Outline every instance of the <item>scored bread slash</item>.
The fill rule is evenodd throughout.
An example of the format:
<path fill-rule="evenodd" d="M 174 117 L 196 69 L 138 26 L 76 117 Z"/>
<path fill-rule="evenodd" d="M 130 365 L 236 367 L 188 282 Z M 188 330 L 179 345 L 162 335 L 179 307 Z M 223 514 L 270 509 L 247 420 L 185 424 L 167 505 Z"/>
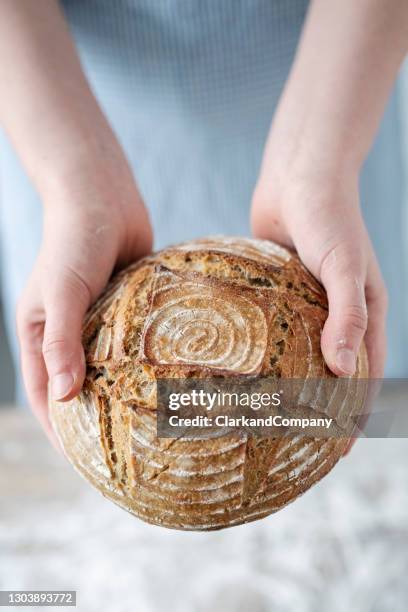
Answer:
<path fill-rule="evenodd" d="M 204 366 L 210 369 L 239 374 L 258 374 L 266 351 L 269 321 L 275 311 L 273 304 L 267 304 L 265 298 L 258 297 L 256 291 L 251 288 L 238 287 L 234 284 L 208 278 L 196 273 L 175 273 L 160 264 L 155 268 L 153 285 L 149 297 L 150 307 L 142 334 L 140 359 L 151 364 L 163 365 L 190 364 Z"/>

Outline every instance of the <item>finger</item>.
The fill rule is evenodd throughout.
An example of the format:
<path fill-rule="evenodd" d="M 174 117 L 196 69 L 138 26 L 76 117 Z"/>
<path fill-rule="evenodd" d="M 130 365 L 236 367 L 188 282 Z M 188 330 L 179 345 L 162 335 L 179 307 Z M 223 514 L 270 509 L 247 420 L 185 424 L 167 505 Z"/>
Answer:
<path fill-rule="evenodd" d="M 379 268 L 374 256 L 373 255 L 369 262 L 366 285 L 366 293 L 368 316 L 368 323 L 365 341 L 368 357 L 370 379 L 369 384 L 370 399 L 365 408 L 363 417 L 359 424 L 359 430 L 363 431 L 369 415 L 368 414 L 373 402 L 381 389 L 381 380 L 383 376 L 386 356 L 386 317 L 388 301 L 386 288 L 383 281 Z M 357 438 L 352 436 L 346 449 L 343 454 L 344 456 L 349 454 Z"/>
<path fill-rule="evenodd" d="M 25 388 L 28 400 L 33 412 L 38 419 L 49 439 L 56 449 L 60 450 L 59 444 L 55 435 L 48 416 L 48 407 L 47 388 L 48 376 L 42 354 L 42 347 L 44 323 L 38 308 L 34 309 L 27 303 L 21 303 L 17 312 L 17 329 L 20 347 L 20 355 L 21 369 Z"/>
<path fill-rule="evenodd" d="M 367 349 L 369 365 L 369 375 L 370 379 L 383 379 L 387 348 L 386 333 L 386 318 L 388 306 L 388 300 L 387 291 L 377 263 L 373 255 L 369 262 L 366 289 L 366 295 L 368 311 L 368 325 L 365 340 Z"/>
<path fill-rule="evenodd" d="M 327 292 L 329 307 L 329 314 L 322 333 L 321 346 L 325 360 L 329 367 L 338 376 L 351 376 L 355 373 L 357 355 L 367 328 L 367 308 L 364 288 L 366 272 L 364 268 L 363 259 L 351 251 L 343 240 L 338 246 L 331 249 L 323 259 L 320 270 L 320 278 Z"/>
<path fill-rule="evenodd" d="M 55 282 L 48 282 L 44 294 L 45 322 L 42 352 L 50 381 L 50 390 L 53 400 L 69 400 L 79 393 L 82 386 L 85 374 L 85 362 L 84 353 L 81 341 L 81 334 L 83 318 L 91 300 L 91 294 L 85 282 L 72 270 L 66 269 Z"/>
<path fill-rule="evenodd" d="M 369 421 L 370 414 L 374 403 L 381 390 L 383 379 L 370 379 L 368 382 L 365 401 L 362 407 L 362 414 L 357 415 L 356 426 L 352 437 L 348 439 L 348 443 L 343 453 L 343 456 L 348 455 L 355 443 L 357 439 L 363 435 L 368 421 Z"/>

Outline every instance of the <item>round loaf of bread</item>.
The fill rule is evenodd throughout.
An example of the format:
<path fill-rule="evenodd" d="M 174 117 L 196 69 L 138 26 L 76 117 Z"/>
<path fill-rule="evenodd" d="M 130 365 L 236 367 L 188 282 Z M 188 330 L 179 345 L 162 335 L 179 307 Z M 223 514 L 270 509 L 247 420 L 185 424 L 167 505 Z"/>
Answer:
<path fill-rule="evenodd" d="M 336 379 L 325 365 L 320 348 L 320 336 L 328 312 L 325 292 L 295 254 L 270 242 L 242 238 L 214 237 L 189 242 L 160 251 L 132 265 L 114 277 L 104 293 L 87 314 L 83 332 L 87 371 L 82 392 L 70 402 L 50 402 L 51 421 L 66 455 L 77 470 L 108 498 L 147 522 L 171 528 L 190 530 L 210 530 L 228 527 L 264 517 L 280 509 L 303 493 L 330 471 L 342 455 L 348 443 L 348 437 L 308 437 L 301 433 L 275 438 L 257 438 L 240 430 L 204 439 L 157 437 L 156 382 L 159 378 L 268 377 L 306 379 Z M 354 379 L 367 377 L 366 351 L 362 345 Z M 352 414 L 356 397 L 351 393 L 341 405 L 342 415 Z"/>

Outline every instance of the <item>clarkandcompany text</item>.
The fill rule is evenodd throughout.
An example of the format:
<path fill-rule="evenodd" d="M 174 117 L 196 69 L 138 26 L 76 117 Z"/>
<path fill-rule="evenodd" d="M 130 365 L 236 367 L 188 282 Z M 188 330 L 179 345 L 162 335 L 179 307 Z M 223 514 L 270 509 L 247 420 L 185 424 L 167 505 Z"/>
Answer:
<path fill-rule="evenodd" d="M 249 427 L 287 427 L 304 429 L 314 427 L 319 427 L 329 429 L 333 421 L 333 418 L 308 418 L 286 417 L 279 415 L 270 415 L 266 417 L 249 417 L 242 415 L 235 417 L 227 415 L 218 415 L 214 418 L 207 416 L 199 415 L 189 418 L 180 417 L 177 415 L 171 415 L 168 420 L 169 426 L 174 427 Z"/>

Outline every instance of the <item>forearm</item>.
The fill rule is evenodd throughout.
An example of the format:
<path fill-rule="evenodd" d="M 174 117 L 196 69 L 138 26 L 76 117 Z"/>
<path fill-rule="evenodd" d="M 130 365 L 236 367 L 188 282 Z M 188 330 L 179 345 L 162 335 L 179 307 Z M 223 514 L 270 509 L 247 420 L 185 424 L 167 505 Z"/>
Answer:
<path fill-rule="evenodd" d="M 401 63 L 408 48 L 408 1 L 400 0 L 315 0 L 311 4 L 294 65 L 275 117 L 271 132 L 270 147 L 276 144 L 280 151 L 275 151 L 273 157 L 282 159 L 283 163 L 297 165 L 297 160 L 308 160 L 318 173 L 340 173 L 343 168 L 360 168 L 371 146 L 385 105 Z"/>
<path fill-rule="evenodd" d="M 71 173 L 87 172 L 87 165 L 95 163 L 95 159 L 122 156 L 108 124 L 95 99 L 84 75 L 72 40 L 57 0 L 0 0 L 0 121 L 13 143 L 29 174 L 40 192 L 53 187 L 53 182 L 68 180 Z"/>
<path fill-rule="evenodd" d="M 385 105 L 408 45 L 408 1 L 401 0 L 312 0 L 309 12 L 293 67 L 273 121 L 264 156 L 260 175 L 254 192 L 251 216 L 252 228 L 255 235 L 295 247 L 302 261 L 323 284 L 328 294 L 329 312 L 321 338 L 321 347 L 326 362 L 334 374 L 350 376 L 355 372 L 356 358 L 364 336 L 368 352 L 371 378 L 383 377 L 386 348 L 385 324 L 387 304 L 386 291 L 377 261 L 363 221 L 359 204 L 359 175 L 361 166 L 371 146 Z"/>

